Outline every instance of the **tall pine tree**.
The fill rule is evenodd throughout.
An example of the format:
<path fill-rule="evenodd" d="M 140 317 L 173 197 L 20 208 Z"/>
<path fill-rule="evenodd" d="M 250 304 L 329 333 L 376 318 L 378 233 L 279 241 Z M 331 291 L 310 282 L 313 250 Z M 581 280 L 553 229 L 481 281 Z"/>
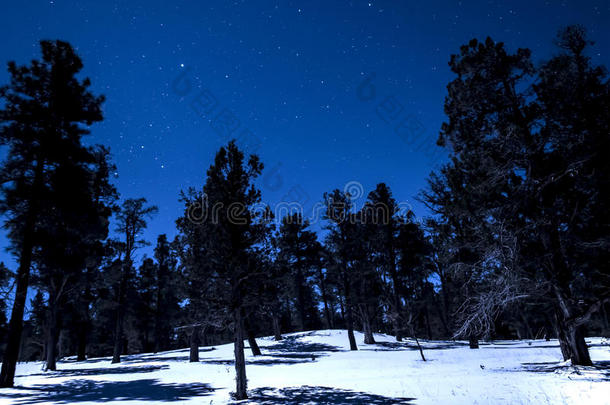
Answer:
<path fill-rule="evenodd" d="M 0 111 L 0 142 L 8 147 L 9 153 L 0 170 L 2 199 L 0 210 L 7 218 L 5 223 L 11 243 L 11 249 L 19 262 L 16 278 L 17 284 L 0 378 L 0 386 L 12 387 L 20 343 L 26 297 L 28 288 L 33 256 L 39 245 L 38 234 L 44 201 L 51 189 L 50 179 L 61 163 L 70 160 L 75 165 L 89 158 L 87 154 L 79 156 L 81 137 L 89 133 L 88 126 L 102 119 L 101 108 L 103 97 L 96 97 L 87 90 L 91 82 L 87 79 L 81 80 L 75 78 L 84 65 L 68 43 L 60 41 L 41 41 L 42 60 L 33 60 L 30 66 L 18 66 L 13 62 L 9 63 L 10 84 L 0 89 L 0 95 L 6 103 Z"/>

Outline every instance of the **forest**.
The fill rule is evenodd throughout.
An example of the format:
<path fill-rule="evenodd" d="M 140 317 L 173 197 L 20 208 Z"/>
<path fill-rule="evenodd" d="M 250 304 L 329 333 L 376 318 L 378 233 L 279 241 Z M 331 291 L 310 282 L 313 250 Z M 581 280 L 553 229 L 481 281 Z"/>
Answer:
<path fill-rule="evenodd" d="M 529 49 L 508 50 L 501 41 L 474 39 L 457 49 L 448 62 L 453 75 L 444 103 L 445 119 L 436 142 L 450 157 L 428 176 L 426 189 L 413 191 L 430 212 L 424 214 L 401 209 L 400 200 L 385 182 L 379 182 L 360 204 L 343 184 L 319 197 L 322 217 L 311 219 L 306 211 L 290 210 L 279 217 L 256 184 L 266 168 L 260 158 L 230 139 L 216 153 L 199 187 L 185 187 L 177 197 L 184 209 L 173 230 L 147 241 L 141 234 L 160 209 L 145 198 L 122 198 L 113 182 L 114 167 L 110 146 L 85 142 L 103 118 L 104 96 L 91 92 L 91 81 L 82 76 L 83 63 L 71 44 L 58 40 L 40 40 L 41 58 L 26 65 L 8 64 L 10 80 L 0 88 L 0 143 L 4 152 L 0 172 L 0 209 L 8 245 L 3 247 L 15 258 L 15 268 L 0 263 L 0 350 L 3 354 L 0 387 L 12 387 L 21 362 L 42 360 L 46 371 L 55 371 L 58 360 L 75 355 L 77 361 L 108 355 L 117 364 L 128 354 L 161 352 L 190 346 L 189 362 L 198 362 L 200 346 L 234 343 L 235 400 L 248 398 L 245 352 L 261 355 L 256 338 L 270 335 L 278 342 L 291 332 L 331 329 L 345 329 L 353 352 L 375 343 L 375 332 L 416 341 L 423 362 L 427 353 L 418 342 L 437 339 L 466 341 L 476 351 L 481 341 L 508 339 L 558 339 L 563 357 L 577 367 L 593 365 L 585 336 L 610 336 L 610 158 L 610 83 L 606 67 L 594 65 L 587 53 L 592 42 L 582 25 L 564 27 L 557 35 L 555 56 L 536 64 Z M 151 245 L 152 257 L 140 253 Z M 364 334 L 358 342 L 354 330 Z"/>

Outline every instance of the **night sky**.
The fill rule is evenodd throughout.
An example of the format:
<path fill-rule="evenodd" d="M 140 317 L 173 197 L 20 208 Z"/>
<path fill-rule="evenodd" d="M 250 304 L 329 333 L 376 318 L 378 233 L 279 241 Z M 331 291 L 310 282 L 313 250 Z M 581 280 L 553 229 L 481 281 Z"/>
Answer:
<path fill-rule="evenodd" d="M 530 47 L 537 62 L 553 54 L 553 36 L 562 25 L 582 23 L 596 42 L 590 54 L 595 62 L 610 65 L 610 1 L 475 1 L 453 2 L 417 1 L 118 1 L 2 1 L 0 59 L 3 66 L 11 59 L 22 65 L 40 56 L 39 39 L 63 39 L 75 46 L 84 63 L 83 75 L 91 78 L 93 93 L 106 95 L 103 123 L 96 124 L 86 142 L 108 144 L 118 169 L 115 181 L 122 198 L 143 196 L 160 208 L 144 236 L 153 243 L 159 233 L 175 234 L 174 220 L 181 214 L 178 192 L 190 186 L 201 187 L 215 152 L 231 137 L 239 138 L 246 148 L 257 151 L 267 168 L 259 182 L 264 201 L 274 204 L 282 200 L 298 201 L 308 208 L 321 199 L 323 193 L 353 181 L 361 182 L 367 193 L 380 181 L 388 182 L 398 200 L 411 203 L 419 217 L 428 214 L 413 198 L 424 185 L 427 175 L 445 159 L 443 152 L 433 146 L 443 119 L 444 88 L 452 78 L 447 65 L 450 54 L 473 37 L 503 40 L 512 51 L 517 47 Z M 0 84 L 8 83 L 6 68 L 0 70 Z M 1 253 L 0 259 L 12 263 L 7 253 Z"/>

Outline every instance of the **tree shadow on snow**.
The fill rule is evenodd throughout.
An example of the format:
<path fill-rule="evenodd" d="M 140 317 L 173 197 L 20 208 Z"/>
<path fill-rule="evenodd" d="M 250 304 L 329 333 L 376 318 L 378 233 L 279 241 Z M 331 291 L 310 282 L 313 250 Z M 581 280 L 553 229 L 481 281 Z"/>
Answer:
<path fill-rule="evenodd" d="M 101 368 L 89 368 L 75 369 L 77 368 L 59 370 L 33 374 L 22 375 L 16 377 L 35 376 L 60 377 L 91 376 L 94 375 L 123 374 L 145 373 L 168 369 L 169 365 L 160 365 L 158 366 L 145 366 L 135 367 L 125 366 Z"/>
<path fill-rule="evenodd" d="M 414 343 L 408 342 L 378 342 L 374 344 L 366 345 L 362 346 L 361 350 L 376 351 L 389 351 L 412 350 L 419 350 L 418 346 Z M 430 345 L 426 344 L 421 346 L 424 352 L 428 350 L 440 350 L 451 349 L 461 347 L 468 346 L 468 343 L 454 342 L 449 343 L 441 343 L 434 345 Z"/>
<path fill-rule="evenodd" d="M 325 352 L 332 352 L 345 351 L 336 346 L 320 343 L 303 342 L 297 339 L 304 336 L 309 336 L 306 333 L 305 335 L 289 336 L 284 337 L 281 341 L 269 346 L 264 346 L 260 348 L 277 355 L 277 352 L 284 353 L 302 353 Z"/>
<path fill-rule="evenodd" d="M 358 392 L 327 387 L 313 386 L 303 386 L 299 387 L 294 387 L 278 389 L 267 387 L 254 389 L 249 392 L 249 400 L 259 404 L 270 405 L 277 404 L 290 405 L 294 405 L 306 403 L 342 405 L 361 404 L 411 404 L 414 398 L 395 398 L 361 392 Z"/>
<path fill-rule="evenodd" d="M 595 361 L 593 366 L 572 366 L 557 362 L 544 362 L 522 363 L 524 369 L 514 371 L 524 371 L 539 373 L 563 373 L 576 378 L 581 378 L 593 381 L 610 381 L 610 361 Z"/>
<path fill-rule="evenodd" d="M 284 365 L 289 365 L 310 362 L 313 360 L 291 359 L 286 359 L 274 358 L 272 359 L 264 359 L 246 360 L 246 365 L 259 365 L 270 366 L 283 364 Z M 211 359 L 209 360 L 201 360 L 200 363 L 231 366 L 235 365 L 234 360 L 221 360 Z M 311 359 L 311 355 L 307 357 Z"/>
<path fill-rule="evenodd" d="M 184 362 L 188 362 L 190 358 L 188 354 L 184 355 L 167 356 L 157 355 L 136 355 L 125 356 L 122 363 L 137 363 L 156 362 L 171 361 Z M 207 348 L 198 350 L 201 353 L 216 350 L 215 348 Z"/>
<path fill-rule="evenodd" d="M 45 402 L 50 403 L 103 402 L 118 400 L 125 401 L 133 400 L 148 401 L 160 401 L 164 402 L 181 401 L 194 397 L 209 395 L 214 389 L 207 384 L 192 383 L 188 384 L 163 384 L 154 379 L 145 379 L 141 380 L 111 382 L 107 381 L 73 380 L 60 384 L 36 385 L 32 387 L 14 387 L 20 390 L 30 391 L 26 393 L 6 393 L 0 392 L 0 399 L 4 398 L 13 400 L 13 403 L 25 405 Z"/>

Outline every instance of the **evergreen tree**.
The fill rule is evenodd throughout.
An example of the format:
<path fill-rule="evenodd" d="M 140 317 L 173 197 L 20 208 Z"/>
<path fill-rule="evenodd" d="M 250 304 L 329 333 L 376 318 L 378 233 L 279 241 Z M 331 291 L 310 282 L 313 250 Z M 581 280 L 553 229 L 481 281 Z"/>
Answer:
<path fill-rule="evenodd" d="M 327 250 L 335 256 L 332 264 L 329 269 L 336 274 L 336 278 L 339 282 L 341 293 L 343 297 L 345 310 L 345 318 L 351 350 L 358 350 L 354 335 L 353 294 L 353 275 L 356 256 L 358 252 L 358 246 L 356 217 L 352 210 L 352 204 L 349 193 L 342 193 L 339 189 L 332 192 L 323 194 L 326 205 L 326 212 L 325 217 L 329 222 L 326 243 Z"/>
<path fill-rule="evenodd" d="M 397 241 L 400 223 L 397 216 L 399 208 L 388 186 L 384 183 L 379 183 L 374 190 L 370 192 L 363 208 L 363 215 L 367 223 L 369 244 L 371 248 L 371 254 L 374 264 L 379 270 L 381 279 L 386 280 L 384 293 L 386 305 L 388 309 L 388 316 L 392 323 L 393 331 L 397 341 L 401 341 L 403 334 L 400 320 L 402 312 L 403 283 L 399 276 L 397 253 Z"/>
<path fill-rule="evenodd" d="M 143 352 L 151 352 L 154 346 L 154 338 L 156 314 L 156 279 L 158 271 L 158 265 L 154 262 L 152 258 L 145 258 L 142 262 L 134 278 L 135 283 L 134 287 L 136 291 L 136 299 L 133 305 L 133 317 L 134 325 L 137 331 L 139 346 L 139 350 Z"/>
<path fill-rule="evenodd" d="M 608 163 L 601 151 L 608 147 L 609 85 L 605 69 L 593 66 L 584 52 L 589 43 L 582 28 L 570 27 L 560 32 L 557 42 L 563 51 L 537 69 L 532 66 L 529 50 L 520 49 L 514 54 L 507 53 L 502 44 L 488 39 L 483 43 L 473 40 L 451 58 L 450 67 L 458 77 L 448 85 L 449 94 L 444 107 L 449 121 L 443 125 L 439 142 L 451 148 L 452 160 L 431 183 L 430 203 L 440 211 L 455 238 L 455 264 L 466 263 L 475 290 L 468 291 L 461 331 L 474 330 L 489 331 L 498 312 L 509 304 L 531 297 L 544 297 L 550 308 L 554 308 L 555 322 L 564 357 L 579 365 L 591 365 L 584 337 L 584 327 L 595 312 L 609 301 L 607 279 L 607 226 L 607 210 L 602 209 L 601 199 L 607 193 Z"/>
<path fill-rule="evenodd" d="M 147 226 L 146 220 L 157 212 L 157 206 L 146 206 L 147 202 L 145 198 L 139 198 L 137 199 L 128 199 L 124 201 L 117 215 L 117 225 L 116 232 L 122 235 L 123 239 L 118 243 L 119 263 L 120 272 L 118 283 L 115 288 L 116 293 L 115 314 L 114 343 L 112 363 L 119 363 L 121 354 L 124 349 L 123 345 L 124 337 L 124 318 L 127 308 L 127 303 L 128 291 L 133 280 L 133 263 L 134 255 L 137 249 L 148 244 L 145 240 L 139 239 L 139 235 Z"/>
<path fill-rule="evenodd" d="M 206 304 L 218 307 L 214 315 L 230 322 L 234 337 L 236 380 L 235 400 L 247 399 L 247 386 L 244 351 L 246 310 L 255 303 L 260 303 L 260 297 L 254 297 L 251 288 L 256 277 L 260 275 L 257 265 L 257 245 L 262 243 L 268 230 L 263 211 L 255 210 L 260 202 L 260 192 L 252 183 L 261 173 L 263 166 L 256 155 L 252 155 L 247 159 L 232 140 L 226 147 L 222 147 L 215 156 L 214 162 L 207 171 L 207 178 L 201 195 L 192 191 L 185 196 L 196 204 L 186 208 L 184 217 L 178 221 L 185 237 L 184 244 L 190 252 L 189 272 L 193 275 L 192 286 L 206 292 Z M 198 263 L 206 264 L 197 270 Z"/>
<path fill-rule="evenodd" d="M 260 258 L 260 265 L 264 275 L 261 286 L 262 287 L 260 308 L 262 312 L 266 313 L 271 319 L 273 335 L 275 340 L 279 341 L 283 339 L 281 332 L 282 331 L 281 324 L 284 303 L 287 299 L 290 282 L 290 275 L 286 266 L 281 265 L 278 259 L 279 254 L 277 233 L 270 231 L 262 245 L 263 253 Z"/>
<path fill-rule="evenodd" d="M 107 236 L 111 207 L 106 204 L 112 195 L 100 195 L 105 189 L 114 190 L 108 183 L 108 152 L 104 149 L 99 150 L 76 146 L 74 151 L 59 162 L 50 178 L 51 187 L 42 210 L 43 218 L 40 222 L 38 231 L 40 248 L 34 259 L 37 265 L 40 288 L 48 293 L 48 328 L 46 369 L 56 370 L 57 346 L 60 331 L 64 325 L 61 316 L 71 297 L 78 297 L 79 289 L 83 274 L 96 258 L 92 256 L 99 245 Z M 83 162 L 79 163 L 75 156 L 81 156 Z"/>
<path fill-rule="evenodd" d="M 171 341 L 172 326 L 176 324 L 176 319 L 179 308 L 179 294 L 178 292 L 179 278 L 176 272 L 176 256 L 173 248 L 164 233 L 158 236 L 156 246 L 154 250 L 154 256 L 157 261 L 156 265 L 154 307 L 154 352 L 169 350 Z"/>
<path fill-rule="evenodd" d="M 290 275 L 290 281 L 288 286 L 293 303 L 296 310 L 297 320 L 297 330 L 305 330 L 317 328 L 319 324 L 319 316 L 315 294 L 312 281 L 320 262 L 321 247 L 314 232 L 308 230 L 309 224 L 300 214 L 296 213 L 283 218 L 277 239 L 278 251 L 277 265 L 286 268 L 285 273 Z"/>
<path fill-rule="evenodd" d="M 198 192 L 192 188 L 181 193 L 180 201 L 184 204 L 184 215 L 175 221 L 179 232 L 175 242 L 179 263 L 181 278 L 181 289 L 186 300 L 181 319 L 183 325 L 177 329 L 186 331 L 189 337 L 190 351 L 189 362 L 199 362 L 199 347 L 202 332 L 211 327 L 223 328 L 228 318 L 226 304 L 222 299 L 223 295 L 221 281 L 216 277 L 213 264 L 209 258 L 210 252 L 206 239 L 210 237 L 210 228 L 205 217 L 208 213 L 208 201 L 202 191 Z"/>
<path fill-rule="evenodd" d="M 42 61 L 33 61 L 30 66 L 18 66 L 13 62 L 9 63 L 10 84 L 0 89 L 0 96 L 6 101 L 0 113 L 0 142 L 8 147 L 9 151 L 0 171 L 3 198 L 0 207 L 1 213 L 7 217 L 5 224 L 11 244 L 11 249 L 19 263 L 16 276 L 16 288 L 7 341 L 0 376 L 0 386 L 12 387 L 21 338 L 25 303 L 33 257 L 39 242 L 37 236 L 45 200 L 50 190 L 50 179 L 55 171 L 62 167 L 61 163 L 71 160 L 75 166 L 88 159 L 88 155 L 79 155 L 81 137 L 89 133 L 88 128 L 91 124 L 102 119 L 100 107 L 104 97 L 95 97 L 88 91 L 89 79 L 79 80 L 74 76 L 83 68 L 82 62 L 68 43 L 60 41 L 41 41 Z"/>

